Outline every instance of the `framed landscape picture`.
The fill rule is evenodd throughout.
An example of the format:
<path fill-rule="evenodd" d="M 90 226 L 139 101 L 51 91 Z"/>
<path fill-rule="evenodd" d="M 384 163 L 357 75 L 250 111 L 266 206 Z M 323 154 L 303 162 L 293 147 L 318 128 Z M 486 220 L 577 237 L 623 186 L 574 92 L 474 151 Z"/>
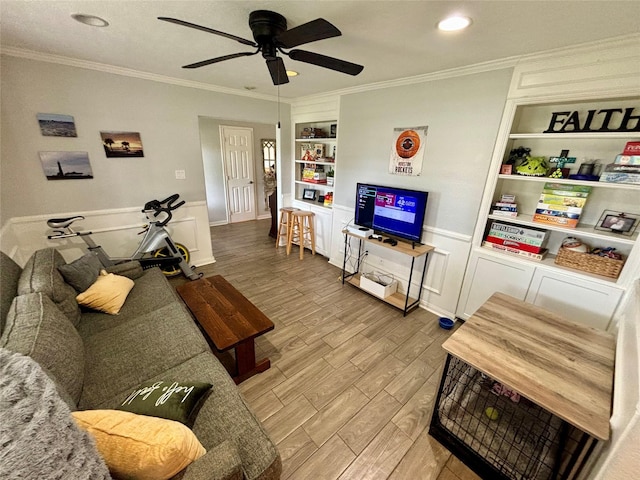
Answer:
<path fill-rule="evenodd" d="M 100 132 L 104 150 L 107 158 L 120 157 L 142 157 L 144 156 L 142 144 L 139 132 Z"/>
<path fill-rule="evenodd" d="M 87 152 L 75 151 L 41 151 L 39 154 L 43 170 L 48 180 L 92 179 L 93 175 Z"/>
<path fill-rule="evenodd" d="M 37 117 L 42 136 L 77 137 L 77 134 L 74 119 L 71 115 L 37 113 Z"/>

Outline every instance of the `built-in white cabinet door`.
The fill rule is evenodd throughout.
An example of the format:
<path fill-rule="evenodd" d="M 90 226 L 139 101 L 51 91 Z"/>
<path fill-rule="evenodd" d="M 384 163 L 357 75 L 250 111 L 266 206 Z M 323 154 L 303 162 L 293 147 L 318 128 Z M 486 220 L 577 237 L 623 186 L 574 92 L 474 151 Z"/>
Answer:
<path fill-rule="evenodd" d="M 601 282 L 595 282 L 572 275 L 566 275 L 555 271 L 538 268 L 535 273 L 525 301 L 547 309 L 561 315 L 569 320 L 602 330 L 606 329 L 624 291 L 614 285 L 609 286 Z"/>
<path fill-rule="evenodd" d="M 467 320 L 494 292 L 502 292 L 524 301 L 536 267 L 491 255 L 486 255 L 476 251 L 472 255 L 465 278 L 460 303 L 458 309 L 457 316 Z"/>
<path fill-rule="evenodd" d="M 294 201 L 293 206 L 302 210 L 314 212 L 315 214 L 313 221 L 315 233 L 315 246 L 316 252 L 329 258 L 330 256 L 331 241 L 332 225 L 333 221 L 332 210 L 321 206 L 312 205 L 306 202 Z"/>
<path fill-rule="evenodd" d="M 332 211 L 328 209 L 320 207 L 312 207 L 311 211 L 315 213 L 314 222 L 316 245 L 316 251 L 330 259 L 331 238 L 332 228 Z"/>

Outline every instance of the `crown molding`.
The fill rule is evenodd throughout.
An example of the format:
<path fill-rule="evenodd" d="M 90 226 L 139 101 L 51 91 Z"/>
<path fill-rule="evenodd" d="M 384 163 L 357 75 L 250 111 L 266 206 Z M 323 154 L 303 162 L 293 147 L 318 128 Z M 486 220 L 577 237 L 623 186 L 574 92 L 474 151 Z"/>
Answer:
<path fill-rule="evenodd" d="M 318 100 L 323 98 L 357 93 L 386 88 L 409 85 L 480 73 L 507 68 L 513 68 L 531 62 L 535 62 L 560 56 L 572 55 L 605 49 L 620 48 L 626 45 L 640 42 L 640 34 L 630 34 L 617 37 L 579 44 L 576 45 L 495 60 L 409 77 L 380 82 L 302 97 L 294 98 L 294 103 Z"/>
<path fill-rule="evenodd" d="M 327 98 L 369 91 L 421 83 L 469 75 L 507 68 L 517 67 L 530 62 L 534 62 L 565 55 L 571 55 L 593 51 L 605 48 L 615 48 L 639 42 L 640 34 L 631 34 L 622 36 L 529 54 L 509 57 L 415 76 L 374 83 L 316 94 L 288 99 L 271 95 L 266 95 L 199 82 L 186 80 L 94 62 L 13 47 L 0 47 L 0 54 L 5 55 L 87 69 L 174 85 L 257 99 L 293 104 L 317 101 Z"/>
<path fill-rule="evenodd" d="M 510 57 L 508 58 L 460 67 L 409 77 L 374 83 L 327 92 L 320 94 L 301 97 L 296 98 L 293 103 L 306 102 L 320 99 L 324 97 L 332 97 L 388 88 L 410 85 L 438 80 L 446 79 L 501 69 L 514 67 L 520 57 Z"/>
<path fill-rule="evenodd" d="M 562 56 L 581 54 L 599 51 L 598 50 L 620 48 L 630 45 L 637 45 L 640 40 L 640 33 L 634 33 L 595 41 L 578 44 L 571 46 L 553 49 L 520 56 L 517 64 L 540 61 L 551 58 L 555 58 Z"/>
<path fill-rule="evenodd" d="M 192 88 L 226 94 L 271 101 L 278 101 L 278 96 L 260 94 L 247 91 L 223 87 L 205 83 L 180 79 L 172 77 L 140 71 L 121 67 L 62 56 L 13 47 L 0 47 L 0 54 L 32 60 L 57 64 L 135 78 L 190 88 Z M 280 98 L 280 103 L 290 103 L 290 100 Z"/>

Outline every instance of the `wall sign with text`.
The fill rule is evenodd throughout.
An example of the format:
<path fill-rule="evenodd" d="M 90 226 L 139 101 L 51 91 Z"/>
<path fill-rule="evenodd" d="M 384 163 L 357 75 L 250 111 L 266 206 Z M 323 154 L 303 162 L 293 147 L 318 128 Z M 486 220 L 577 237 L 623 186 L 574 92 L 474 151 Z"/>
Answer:
<path fill-rule="evenodd" d="M 552 112 L 550 122 L 548 128 L 542 133 L 565 133 L 588 132 L 640 132 L 640 114 L 634 114 L 634 107 L 622 108 L 614 108 L 596 109 L 585 111 L 570 111 Z"/>

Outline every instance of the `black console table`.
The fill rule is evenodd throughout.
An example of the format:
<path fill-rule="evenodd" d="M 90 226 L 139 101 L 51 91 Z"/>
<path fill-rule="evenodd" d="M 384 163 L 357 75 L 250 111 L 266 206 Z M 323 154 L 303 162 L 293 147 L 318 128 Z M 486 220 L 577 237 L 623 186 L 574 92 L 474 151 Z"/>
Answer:
<path fill-rule="evenodd" d="M 428 255 L 435 247 L 428 245 L 411 243 L 402 241 L 398 241 L 395 245 L 383 242 L 386 238 L 382 236 L 381 240 L 375 239 L 371 239 L 352 234 L 347 230 L 343 230 L 345 241 L 345 254 L 343 262 L 342 275 L 342 284 L 346 282 L 358 288 L 361 288 L 360 283 L 361 275 L 360 271 L 363 248 L 364 244 L 369 243 L 383 248 L 392 250 L 411 257 L 411 267 L 407 287 L 406 295 L 396 292 L 385 298 L 376 297 L 393 306 L 402 310 L 404 317 L 411 310 L 419 304 L 422 292 L 422 286 L 425 276 L 427 267 Z M 350 238 L 359 239 L 358 246 L 357 264 L 354 273 L 347 273 L 346 268 L 348 244 Z M 417 297 L 410 297 L 411 283 L 416 259 L 424 256 L 424 262 Z"/>

